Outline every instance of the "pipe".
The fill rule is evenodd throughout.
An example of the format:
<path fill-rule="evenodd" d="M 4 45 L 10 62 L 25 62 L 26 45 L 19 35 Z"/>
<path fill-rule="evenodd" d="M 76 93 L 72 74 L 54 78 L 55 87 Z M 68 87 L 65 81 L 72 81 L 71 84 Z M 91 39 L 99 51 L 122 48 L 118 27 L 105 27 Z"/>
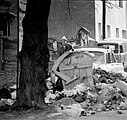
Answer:
<path fill-rule="evenodd" d="M 106 34 L 105 30 L 106 26 L 106 3 L 105 5 L 106 1 L 107 0 L 102 0 L 102 28 L 103 32 L 102 30 L 103 39 L 105 39 L 106 35 L 104 34 Z"/>

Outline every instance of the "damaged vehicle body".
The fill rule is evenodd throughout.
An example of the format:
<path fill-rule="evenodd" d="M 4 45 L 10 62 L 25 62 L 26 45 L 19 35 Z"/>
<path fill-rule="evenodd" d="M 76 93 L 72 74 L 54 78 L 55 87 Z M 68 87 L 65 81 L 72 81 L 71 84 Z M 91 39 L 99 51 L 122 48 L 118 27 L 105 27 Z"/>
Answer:
<path fill-rule="evenodd" d="M 115 72 L 119 73 L 120 72 L 124 72 L 123 64 L 118 62 L 117 61 L 116 57 L 115 57 L 114 53 L 111 49 L 99 48 L 81 48 L 73 50 L 76 51 L 89 52 L 93 57 L 93 69 L 95 69 L 100 68 L 109 72 Z"/>
<path fill-rule="evenodd" d="M 116 58 L 118 62 L 123 63 L 124 68 L 127 68 L 127 40 L 122 38 L 108 38 L 106 39 L 102 40 L 104 41 L 99 41 L 97 44 L 98 47 L 104 47 L 102 48 L 109 47 L 107 48 L 114 47 L 114 51 L 113 49 Z"/>

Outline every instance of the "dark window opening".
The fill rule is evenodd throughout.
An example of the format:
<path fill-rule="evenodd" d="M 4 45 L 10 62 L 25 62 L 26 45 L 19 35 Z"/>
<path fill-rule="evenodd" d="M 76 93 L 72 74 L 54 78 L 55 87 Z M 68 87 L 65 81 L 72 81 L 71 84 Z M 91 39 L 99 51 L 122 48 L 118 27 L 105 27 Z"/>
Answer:
<path fill-rule="evenodd" d="M 119 0 L 119 7 L 122 7 L 123 9 L 123 0 Z"/>
<path fill-rule="evenodd" d="M 124 46 L 120 45 L 120 53 L 123 53 L 123 47 Z"/>

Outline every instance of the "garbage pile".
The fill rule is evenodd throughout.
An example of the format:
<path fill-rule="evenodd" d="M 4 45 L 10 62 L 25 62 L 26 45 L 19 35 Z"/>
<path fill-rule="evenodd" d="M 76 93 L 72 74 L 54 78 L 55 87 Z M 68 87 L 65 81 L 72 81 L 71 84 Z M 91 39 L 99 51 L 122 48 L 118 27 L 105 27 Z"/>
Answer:
<path fill-rule="evenodd" d="M 119 73 L 114 73 L 106 72 L 106 71 L 99 68 L 94 70 L 93 69 L 93 74 L 94 88 L 91 88 L 82 83 L 74 87 L 73 89 L 69 90 L 64 89 L 62 92 L 56 91 L 54 94 L 51 89 L 46 93 L 45 102 L 49 104 L 53 104 L 59 107 L 61 112 L 64 114 L 67 114 L 73 116 L 87 116 L 95 114 L 97 112 L 104 111 L 115 110 L 118 114 L 122 114 L 122 111 L 120 110 L 127 110 L 127 79 L 124 77 Z M 48 83 L 50 82 L 49 80 Z"/>
<path fill-rule="evenodd" d="M 11 105 L 15 102 L 16 98 L 16 85 L 12 85 L 14 86 L 6 87 L 8 86 L 2 86 L 4 87 L 0 88 L 0 111 L 4 111 L 8 110 L 10 106 L 13 106 Z"/>

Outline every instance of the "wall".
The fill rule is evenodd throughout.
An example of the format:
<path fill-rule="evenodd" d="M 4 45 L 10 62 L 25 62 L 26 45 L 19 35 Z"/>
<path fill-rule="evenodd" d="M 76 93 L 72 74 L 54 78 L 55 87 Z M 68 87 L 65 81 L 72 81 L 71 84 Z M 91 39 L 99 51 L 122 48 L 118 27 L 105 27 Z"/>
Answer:
<path fill-rule="evenodd" d="M 19 51 L 21 51 L 22 46 L 23 34 L 22 21 L 25 15 L 25 14 L 20 12 L 19 15 Z"/>
<path fill-rule="evenodd" d="M 17 68 L 17 57 L 16 59 L 17 51 L 17 0 L 5 0 L 12 3 L 12 7 L 10 7 L 9 12 L 15 16 L 11 23 L 10 30 L 10 36 L 7 36 L 7 38 L 4 38 L 3 41 L 3 50 L 1 51 L 3 55 L 2 58 L 3 56 L 2 60 L 4 61 L 2 65 L 3 65 L 0 72 L 0 87 L 4 84 L 12 84 L 10 83 L 14 84 L 16 82 Z"/>
<path fill-rule="evenodd" d="M 110 1 L 111 4 L 107 4 L 106 7 L 106 31 L 105 29 L 106 33 L 106 37 L 108 37 L 107 29 L 107 25 L 110 26 L 111 30 L 111 37 L 115 37 L 117 36 L 116 33 L 116 28 L 120 29 L 119 30 L 119 37 L 122 37 L 122 30 L 126 31 L 126 9 L 125 4 L 126 6 L 126 1 L 123 1 L 123 8 L 119 7 L 118 5 L 118 1 Z M 100 37 L 98 30 L 99 32 L 99 29 L 98 24 L 101 23 L 101 28 L 102 26 L 102 3 L 101 1 L 97 1 L 95 2 L 95 6 L 96 22 L 96 39 L 97 41 L 102 40 L 98 38 Z"/>

